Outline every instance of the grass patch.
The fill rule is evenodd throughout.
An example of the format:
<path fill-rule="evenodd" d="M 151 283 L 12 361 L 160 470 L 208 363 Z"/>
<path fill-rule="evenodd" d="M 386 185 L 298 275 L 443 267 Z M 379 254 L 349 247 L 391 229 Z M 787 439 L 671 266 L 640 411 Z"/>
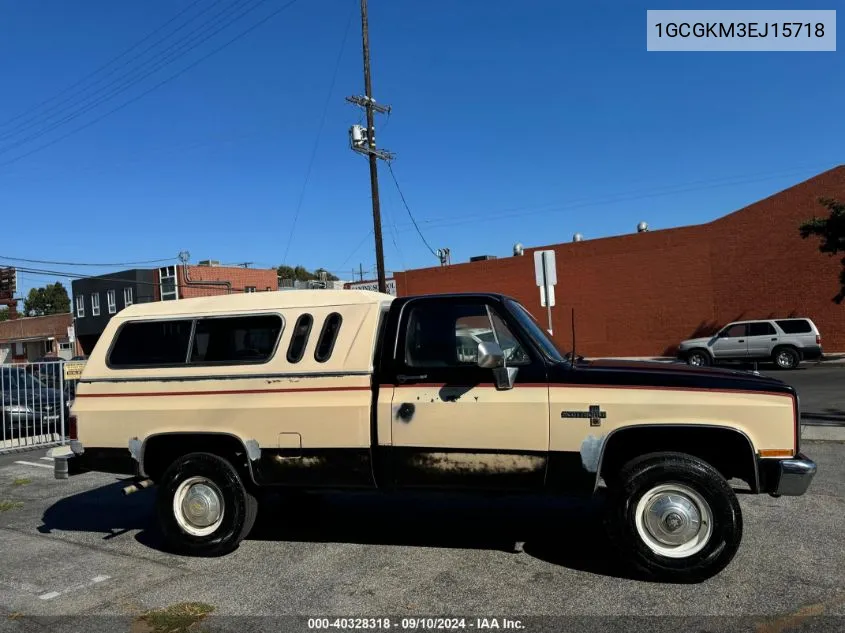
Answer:
<path fill-rule="evenodd" d="M 146 629 L 154 633 L 185 633 L 197 629 L 193 626 L 201 621 L 214 610 L 213 606 L 198 602 L 187 602 L 177 604 L 157 610 L 151 611 L 139 617 L 138 621 L 146 625 Z"/>
<path fill-rule="evenodd" d="M 0 503 L 0 512 L 4 512 L 10 510 L 19 508 L 23 506 L 23 503 L 18 501 L 12 501 L 2 500 Z"/>
<path fill-rule="evenodd" d="M 13 482 L 13 486 L 20 486 L 27 485 L 31 483 L 31 479 L 25 478 L 16 478 Z"/>

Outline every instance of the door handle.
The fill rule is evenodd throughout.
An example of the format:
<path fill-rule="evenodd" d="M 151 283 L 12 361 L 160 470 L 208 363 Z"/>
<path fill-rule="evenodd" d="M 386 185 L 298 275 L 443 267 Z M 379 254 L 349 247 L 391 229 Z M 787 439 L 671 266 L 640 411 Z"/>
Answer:
<path fill-rule="evenodd" d="M 399 383 L 405 383 L 411 381 L 419 381 L 427 379 L 427 374 L 417 375 L 408 375 L 400 374 L 396 376 Z"/>
<path fill-rule="evenodd" d="M 775 337 L 776 338 L 772 338 L 771 341 L 775 341 L 779 340 Z"/>
<path fill-rule="evenodd" d="M 746 341 L 743 339 L 740 339 L 737 341 L 741 343 Z"/>

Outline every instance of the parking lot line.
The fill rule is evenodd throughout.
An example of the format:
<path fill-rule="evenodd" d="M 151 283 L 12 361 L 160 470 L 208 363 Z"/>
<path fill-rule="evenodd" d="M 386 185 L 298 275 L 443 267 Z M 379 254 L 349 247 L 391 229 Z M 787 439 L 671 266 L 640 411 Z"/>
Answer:
<path fill-rule="evenodd" d="M 111 578 L 107 575 L 98 575 L 87 582 L 72 586 L 62 591 L 53 591 L 42 594 L 37 597 L 42 600 L 49 600 L 57 597 L 65 593 L 85 588 L 105 581 Z"/>
<path fill-rule="evenodd" d="M 23 461 L 17 461 L 14 463 L 18 464 L 27 465 L 38 467 L 47 468 L 51 468 L 53 467 L 47 464 L 42 464 L 33 462 Z"/>
<path fill-rule="evenodd" d="M 50 457 L 41 457 L 42 460 L 51 461 L 51 462 L 54 461 L 54 458 Z"/>

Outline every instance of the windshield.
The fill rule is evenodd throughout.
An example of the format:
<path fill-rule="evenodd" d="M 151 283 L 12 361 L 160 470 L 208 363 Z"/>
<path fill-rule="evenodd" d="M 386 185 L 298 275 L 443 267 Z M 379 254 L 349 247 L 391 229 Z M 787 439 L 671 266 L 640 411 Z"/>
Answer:
<path fill-rule="evenodd" d="M 537 322 L 528 310 L 518 302 L 508 299 L 506 301 L 509 308 L 512 313 L 517 319 L 522 327 L 547 356 L 552 359 L 559 362 L 566 362 L 566 360 L 547 333 Z"/>

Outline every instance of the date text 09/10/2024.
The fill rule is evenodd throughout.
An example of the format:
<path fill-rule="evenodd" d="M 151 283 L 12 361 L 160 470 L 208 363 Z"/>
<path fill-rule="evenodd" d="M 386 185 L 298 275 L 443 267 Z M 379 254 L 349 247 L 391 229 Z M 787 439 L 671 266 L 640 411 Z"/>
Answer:
<path fill-rule="evenodd" d="M 308 630 L 328 630 L 335 629 L 356 630 L 389 629 L 414 630 L 449 630 L 466 629 L 489 630 L 503 629 L 520 630 L 525 628 L 521 620 L 508 618 L 485 618 L 481 617 L 471 618 L 419 617 L 386 618 L 382 617 L 374 618 L 356 618 L 309 618 L 307 624 Z"/>

